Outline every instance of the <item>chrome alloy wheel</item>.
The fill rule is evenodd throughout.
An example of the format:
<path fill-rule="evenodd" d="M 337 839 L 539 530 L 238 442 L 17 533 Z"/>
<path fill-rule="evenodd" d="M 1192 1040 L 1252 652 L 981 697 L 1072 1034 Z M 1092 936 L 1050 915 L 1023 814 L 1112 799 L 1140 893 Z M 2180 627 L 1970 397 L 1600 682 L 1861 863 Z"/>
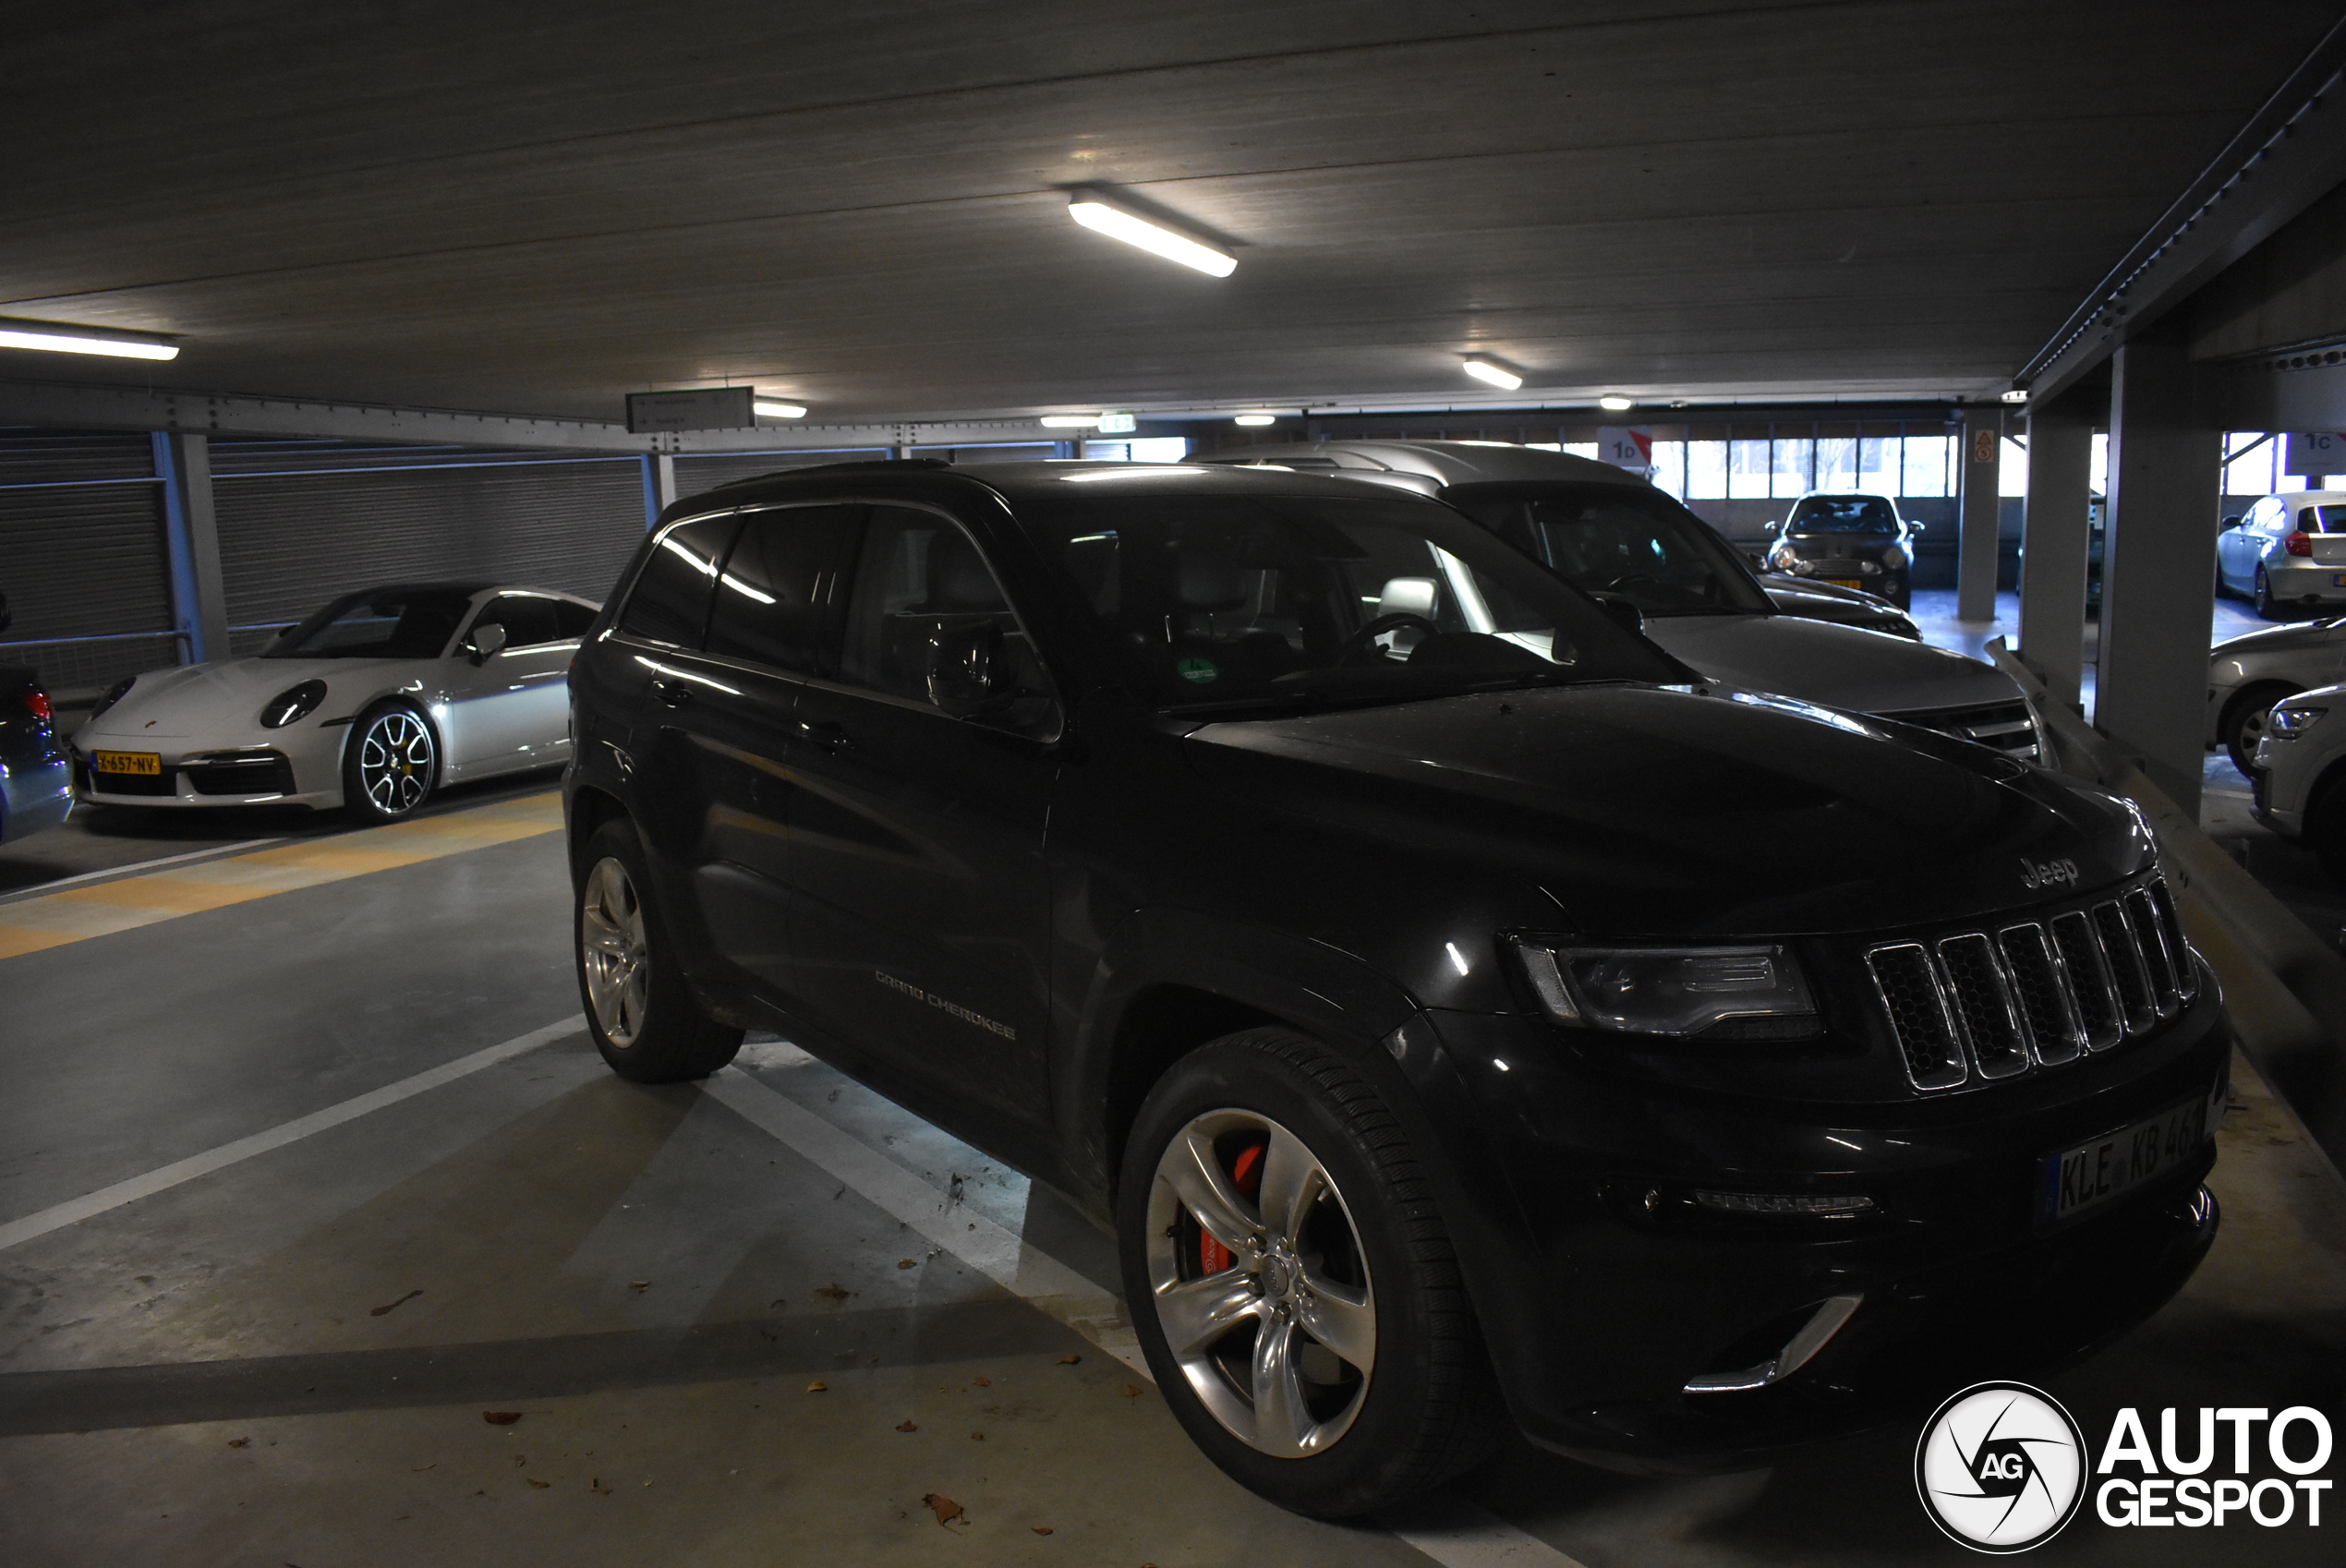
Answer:
<path fill-rule="evenodd" d="M 584 884 L 579 929 L 580 959 L 587 994 L 599 1026 L 611 1045 L 623 1048 L 635 1043 L 645 1024 L 650 974 L 642 906 L 625 869 L 617 859 L 606 857 L 593 866 Z"/>
<path fill-rule="evenodd" d="M 386 815 L 399 815 L 416 807 L 429 790 L 434 771 L 435 751 L 429 729 L 413 713 L 399 707 L 383 712 L 369 725 L 360 740 L 357 770 L 361 787 L 375 808 Z"/>
<path fill-rule="evenodd" d="M 1304 1458 L 1329 1449 L 1350 1428 L 1365 1398 L 1376 1355 L 1376 1307 L 1360 1235 L 1334 1180 L 1299 1137 L 1251 1110 L 1223 1109 L 1193 1118 L 1160 1154 L 1149 1200 L 1147 1243 L 1153 1308 L 1167 1347 L 1200 1402 L 1228 1432 L 1259 1452 L 1279 1458 Z"/>

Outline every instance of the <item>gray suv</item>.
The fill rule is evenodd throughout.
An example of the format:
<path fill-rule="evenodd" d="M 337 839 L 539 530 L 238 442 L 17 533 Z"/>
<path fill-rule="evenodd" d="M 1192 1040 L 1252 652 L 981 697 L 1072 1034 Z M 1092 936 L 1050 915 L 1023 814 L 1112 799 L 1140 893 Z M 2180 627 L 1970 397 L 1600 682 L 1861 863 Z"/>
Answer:
<path fill-rule="evenodd" d="M 1989 664 L 1899 637 L 1782 613 L 1735 549 L 1668 494 L 1609 464 L 1528 448 L 1469 441 L 1329 440 L 1254 446 L 1198 454 L 1191 463 L 1265 466 L 1325 473 L 1432 495 L 1457 508 L 1595 597 L 1639 617 L 1644 634 L 1712 681 L 1895 719 L 1978 742 L 2029 762 L 2039 756 L 2037 718 L 2016 682 Z"/>

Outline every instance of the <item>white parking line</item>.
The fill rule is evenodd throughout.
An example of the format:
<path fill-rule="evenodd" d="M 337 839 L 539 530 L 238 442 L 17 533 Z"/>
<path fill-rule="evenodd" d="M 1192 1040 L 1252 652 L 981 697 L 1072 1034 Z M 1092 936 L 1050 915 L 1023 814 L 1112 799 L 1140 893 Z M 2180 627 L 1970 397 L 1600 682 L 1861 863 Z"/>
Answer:
<path fill-rule="evenodd" d="M 943 1192 L 840 1128 L 739 1068 L 731 1066 L 705 1081 L 702 1091 L 935 1244 L 1073 1331 L 1143 1377 L 1154 1381 L 1121 1304 L 1113 1296 L 997 1223 L 956 1204 Z M 1446 1568 L 1583 1568 L 1576 1560 L 1454 1492 L 1424 1501 L 1381 1521 L 1394 1536 Z"/>
<path fill-rule="evenodd" d="M 314 1113 L 0 1225 L 0 1250 L 170 1188 L 398 1103 L 583 1030 L 583 1021 L 571 1017 Z"/>

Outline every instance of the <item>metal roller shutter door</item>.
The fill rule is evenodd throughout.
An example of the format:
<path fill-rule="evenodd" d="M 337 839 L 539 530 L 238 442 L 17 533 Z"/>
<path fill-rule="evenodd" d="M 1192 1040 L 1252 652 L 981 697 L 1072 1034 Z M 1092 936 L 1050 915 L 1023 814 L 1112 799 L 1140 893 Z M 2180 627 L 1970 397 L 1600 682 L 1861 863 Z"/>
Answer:
<path fill-rule="evenodd" d="M 507 461 L 357 472 L 215 472 L 215 499 L 229 617 L 238 626 L 296 621 L 340 593 L 390 581 L 480 577 L 565 590 L 599 600 L 607 595 L 645 531 L 641 468 L 635 459 L 581 462 Z"/>
<path fill-rule="evenodd" d="M 674 461 L 678 499 L 686 499 L 720 486 L 790 469 L 859 460 L 877 460 L 889 457 L 889 448 L 813 452 L 791 452 L 753 454 L 678 455 Z"/>
<path fill-rule="evenodd" d="M 167 633 L 173 623 L 160 485 L 153 478 L 151 443 L 144 434 L 0 431 L 0 586 L 15 620 L 0 641 L 16 643 L 136 633 Z M 0 648 L 0 663 L 31 664 L 52 688 L 61 692 L 110 683 L 123 673 L 175 662 L 175 642 L 161 634 L 120 643 Z"/>

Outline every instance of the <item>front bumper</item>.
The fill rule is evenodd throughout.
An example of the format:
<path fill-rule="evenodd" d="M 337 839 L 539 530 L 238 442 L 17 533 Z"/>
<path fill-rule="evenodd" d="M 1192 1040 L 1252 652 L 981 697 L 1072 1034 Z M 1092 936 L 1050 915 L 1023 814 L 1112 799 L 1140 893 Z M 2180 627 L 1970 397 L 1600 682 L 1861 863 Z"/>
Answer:
<path fill-rule="evenodd" d="M 160 773 L 152 776 L 118 776 L 93 771 L 86 755 L 77 749 L 71 754 L 73 797 L 83 803 L 177 809 L 266 804 L 326 808 L 339 806 L 344 799 L 338 777 L 326 788 L 305 788 L 319 781 L 302 778 L 294 762 L 280 752 L 163 754 Z"/>
<path fill-rule="evenodd" d="M 1769 1102 L 1587 1068 L 1532 1019 L 1428 1013 L 1455 1072 L 1466 1119 L 1445 1131 L 1453 1159 L 1500 1164 L 1513 1218 L 1468 1230 L 1460 1248 L 1486 1336 L 1518 1425 L 1540 1445 L 1613 1465 L 1652 1471 L 1729 1469 L 1928 1406 L 1970 1381 L 2039 1373 L 2091 1352 L 2142 1321 L 2180 1289 L 2211 1243 L 2219 1216 L 2199 1184 L 2213 1161 L 2213 1141 L 2153 1180 L 2053 1229 L 2039 1228 L 2033 1212 L 2041 1159 L 2220 1088 L 2231 1042 L 2211 983 L 2198 1004 L 2155 1033 L 2102 1055 L 2001 1085 L 1883 1104 Z M 1865 1302 L 1814 1358 L 1776 1384 L 1737 1392 L 1689 1393 L 1688 1381 L 1748 1367 L 1779 1351 L 1826 1300 L 1852 1294 Z M 1699 1187 L 1752 1192 L 1868 1194 L 1880 1205 L 1875 1215 L 1838 1218 L 1717 1215 L 1671 1199 Z"/>

